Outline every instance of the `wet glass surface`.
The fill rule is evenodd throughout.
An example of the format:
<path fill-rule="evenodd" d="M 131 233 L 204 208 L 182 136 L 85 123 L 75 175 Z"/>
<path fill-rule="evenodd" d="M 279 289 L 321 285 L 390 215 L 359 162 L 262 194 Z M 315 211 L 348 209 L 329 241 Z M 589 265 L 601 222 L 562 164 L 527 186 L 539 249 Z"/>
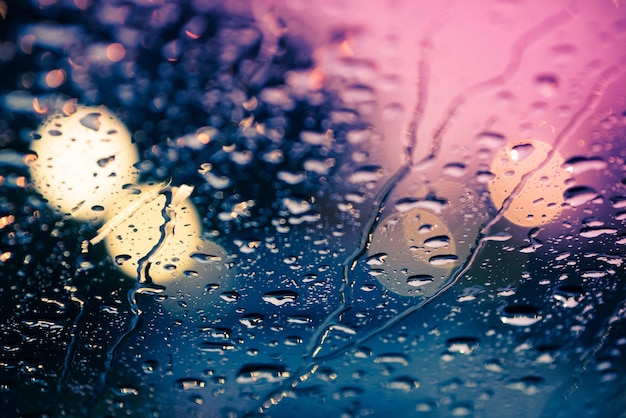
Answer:
<path fill-rule="evenodd" d="M 325 416 L 524 417 L 623 416 L 626 406 L 626 296 L 624 267 L 626 236 L 626 12 L 620 1 L 484 1 L 472 5 L 459 1 L 306 2 L 302 1 L 114 0 L 3 0 L 0 7 L 0 405 L 7 416 L 152 416 L 156 417 Z"/>

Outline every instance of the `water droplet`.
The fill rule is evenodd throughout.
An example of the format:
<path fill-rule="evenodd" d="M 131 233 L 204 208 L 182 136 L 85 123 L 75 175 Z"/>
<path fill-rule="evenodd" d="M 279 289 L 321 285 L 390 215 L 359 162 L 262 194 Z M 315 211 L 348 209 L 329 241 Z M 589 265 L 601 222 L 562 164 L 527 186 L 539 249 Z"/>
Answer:
<path fill-rule="evenodd" d="M 431 257 L 430 256 L 429 263 L 430 263 L 435 266 L 444 266 L 456 263 L 458 259 L 458 256 L 450 254 L 446 254 L 442 255 L 438 255 Z"/>
<path fill-rule="evenodd" d="M 583 228 L 579 231 L 581 236 L 587 238 L 595 238 L 602 235 L 615 235 L 619 231 L 615 228 L 607 227 L 602 228 Z"/>
<path fill-rule="evenodd" d="M 206 384 L 205 380 L 193 378 L 182 378 L 184 379 L 179 379 L 174 382 L 174 386 L 176 389 L 189 390 L 195 390 L 204 388 Z"/>
<path fill-rule="evenodd" d="M 599 157 L 589 157 L 578 156 L 567 159 L 561 166 L 568 172 L 573 175 L 577 175 L 593 170 L 603 170 L 608 167 L 608 163 L 603 159 Z"/>
<path fill-rule="evenodd" d="M 435 248 L 445 247 L 449 246 L 450 242 L 451 241 L 449 236 L 445 235 L 440 235 L 432 237 L 431 237 L 427 239 L 424 241 L 424 247 Z"/>
<path fill-rule="evenodd" d="M 495 149 L 501 147 L 505 142 L 505 136 L 499 133 L 486 131 L 481 133 L 476 137 L 476 141 L 479 146 L 485 147 L 491 149 Z"/>
<path fill-rule="evenodd" d="M 112 388 L 112 392 L 116 395 L 119 396 L 137 396 L 140 392 L 135 388 L 131 386 L 117 386 Z"/>
<path fill-rule="evenodd" d="M 329 327 L 330 331 L 331 330 L 342 332 L 342 333 L 350 335 L 356 335 L 357 331 L 356 329 L 346 325 L 342 324 L 334 324 Z"/>
<path fill-rule="evenodd" d="M 411 286 L 412 287 L 418 287 L 426 285 L 430 283 L 434 280 L 434 277 L 430 275 L 421 274 L 419 275 L 414 275 L 407 278 L 407 285 Z"/>
<path fill-rule="evenodd" d="M 133 257 L 127 254 L 122 254 L 114 257 L 114 259 L 115 263 L 119 266 L 123 265 L 124 263 L 132 258 Z"/>
<path fill-rule="evenodd" d="M 191 258 L 198 261 L 202 263 L 213 263 L 222 261 L 222 257 L 218 255 L 216 255 L 201 253 L 196 252 L 191 254 L 190 255 Z"/>
<path fill-rule="evenodd" d="M 472 286 L 464 289 L 462 293 L 457 297 L 457 301 L 460 302 L 466 302 L 475 300 L 480 293 L 484 292 L 484 288 L 481 286 Z"/>
<path fill-rule="evenodd" d="M 429 196 L 424 199 L 411 198 L 413 197 L 403 198 L 398 200 L 395 205 L 395 210 L 399 212 L 407 212 L 414 209 L 419 208 L 428 210 L 436 214 L 441 213 L 446 206 L 448 202 L 443 199 L 438 199 L 433 196 Z"/>
<path fill-rule="evenodd" d="M 215 283 L 210 283 L 206 285 L 205 286 L 204 291 L 209 294 L 213 293 L 214 292 L 219 288 L 219 284 Z"/>
<path fill-rule="evenodd" d="M 227 291 L 220 294 L 220 298 L 226 301 L 227 302 L 235 302 L 239 299 L 241 295 L 238 292 L 234 291 Z"/>
<path fill-rule="evenodd" d="M 226 351 L 230 350 L 234 350 L 235 347 L 234 344 L 226 342 L 202 342 L 198 347 L 199 350 L 205 352 L 211 352 L 222 353 L 222 354 Z"/>
<path fill-rule="evenodd" d="M 462 163 L 449 163 L 444 166 L 444 171 L 443 169 L 444 174 L 454 177 L 462 177 L 465 175 L 466 169 L 466 165 Z"/>
<path fill-rule="evenodd" d="M 255 383 L 263 381 L 270 383 L 279 382 L 290 376 L 289 372 L 285 370 L 285 367 L 281 365 L 259 364 L 250 364 L 252 365 L 247 365 L 241 368 L 237 375 L 236 382 L 240 384 L 244 384 Z"/>
<path fill-rule="evenodd" d="M 385 261 L 388 256 L 386 253 L 378 253 L 368 257 L 366 263 L 370 266 L 379 266 L 384 265 Z"/>
<path fill-rule="evenodd" d="M 333 393 L 333 399 L 337 399 L 336 400 L 352 398 L 360 396 L 365 392 L 362 388 L 354 386 L 344 386 L 339 389 L 334 395 Z"/>
<path fill-rule="evenodd" d="M 464 417 L 469 416 L 473 414 L 473 407 L 471 404 L 463 403 L 459 403 L 453 405 L 450 410 L 452 416 L 459 417 Z"/>
<path fill-rule="evenodd" d="M 533 395 L 539 392 L 540 388 L 544 383 L 544 379 L 538 376 L 526 376 L 519 379 L 512 380 L 505 386 L 510 389 L 518 390 L 527 395 Z"/>
<path fill-rule="evenodd" d="M 310 317 L 303 315 L 295 315 L 287 318 L 287 322 L 290 323 L 294 324 L 303 325 L 312 323 L 312 319 Z"/>
<path fill-rule="evenodd" d="M 419 388 L 421 382 L 411 377 L 405 376 L 401 376 L 394 379 L 387 383 L 387 388 L 401 391 L 406 392 Z"/>
<path fill-rule="evenodd" d="M 191 39 L 195 40 L 200 38 L 203 34 L 207 27 L 207 23 L 203 16 L 193 16 L 182 29 L 183 33 Z"/>
<path fill-rule="evenodd" d="M 570 284 L 562 284 L 557 286 L 555 290 L 553 295 L 554 299 L 560 302 L 561 306 L 568 308 L 573 308 L 577 306 L 582 300 L 584 296 L 582 287 L 578 285 Z"/>
<path fill-rule="evenodd" d="M 431 412 L 437 409 L 437 405 L 436 401 L 430 400 L 425 400 L 417 403 L 415 408 L 417 412 Z"/>
<path fill-rule="evenodd" d="M 158 367 L 158 362 L 154 360 L 147 360 L 143 363 L 142 368 L 144 372 L 150 374 L 155 372 Z"/>
<path fill-rule="evenodd" d="M 287 171 L 279 171 L 277 174 L 277 178 L 282 181 L 290 185 L 295 185 L 300 183 L 306 179 L 306 174 L 301 172 L 295 173 Z"/>
<path fill-rule="evenodd" d="M 371 292 L 375 290 L 376 290 L 377 286 L 374 284 L 370 283 L 366 283 L 360 286 L 360 290 L 364 291 L 365 292 Z"/>
<path fill-rule="evenodd" d="M 364 183 L 377 181 L 379 179 L 383 176 L 383 171 L 382 167 L 378 166 L 363 166 L 351 174 L 348 178 L 348 182 L 353 184 L 360 183 Z"/>
<path fill-rule="evenodd" d="M 311 208 L 311 204 L 304 199 L 298 199 L 291 197 L 283 198 L 282 202 L 285 207 L 291 214 L 295 215 L 299 215 L 308 212 Z"/>
<path fill-rule="evenodd" d="M 254 313 L 250 313 L 245 315 L 241 318 L 239 320 L 242 324 L 251 329 L 259 326 L 262 324 L 264 320 L 264 316 L 261 314 Z"/>
<path fill-rule="evenodd" d="M 502 366 L 501 361 L 497 359 L 494 359 L 486 361 L 484 366 L 486 370 L 496 373 L 500 373 L 504 370 Z"/>
<path fill-rule="evenodd" d="M 500 320 L 506 324 L 516 326 L 530 326 L 542 320 L 542 316 L 538 314 L 539 310 L 535 307 L 530 305 L 509 305 L 501 310 Z"/>
<path fill-rule="evenodd" d="M 563 195 L 565 202 L 574 207 L 580 206 L 585 204 L 595 199 L 598 195 L 595 189 L 587 186 L 576 186 L 566 189 Z"/>
<path fill-rule="evenodd" d="M 408 366 L 409 362 L 409 358 L 406 355 L 398 353 L 385 353 L 387 354 L 382 354 L 376 357 L 374 360 L 375 363 L 388 364 L 398 364 L 404 366 Z"/>
<path fill-rule="evenodd" d="M 495 174 L 489 171 L 477 171 L 476 174 L 476 181 L 481 184 L 483 184 L 487 183 L 491 181 L 496 177 Z"/>
<path fill-rule="evenodd" d="M 457 353 L 465 355 L 469 355 L 473 353 L 479 346 L 479 341 L 477 338 L 469 337 L 457 337 L 448 339 L 446 343 L 447 351 L 453 353 Z"/>
<path fill-rule="evenodd" d="M 538 74 L 535 79 L 536 85 L 539 92 L 543 97 L 548 98 L 555 96 L 558 89 L 559 83 L 558 77 L 553 74 Z"/>
<path fill-rule="evenodd" d="M 366 129 L 357 129 L 349 131 L 346 135 L 346 139 L 349 143 L 353 144 L 357 144 L 365 142 L 371 138 L 371 131 Z"/>
<path fill-rule="evenodd" d="M 510 153 L 511 157 L 514 162 L 520 162 L 524 160 L 528 157 L 534 152 L 535 148 L 531 143 L 522 144 L 516 145 L 511 149 Z"/>
<path fill-rule="evenodd" d="M 97 132 L 101 125 L 100 118 L 103 114 L 96 112 L 91 112 L 80 118 L 79 123 L 83 126 L 87 128 Z"/>
<path fill-rule="evenodd" d="M 298 297 L 298 293 L 291 291 L 286 290 L 282 291 L 275 291 L 269 292 L 263 295 L 262 298 L 264 301 L 269 303 L 275 306 L 281 306 L 288 303 L 294 304 Z"/>
<path fill-rule="evenodd" d="M 510 285 L 503 287 L 498 289 L 497 294 L 499 296 L 506 297 L 514 295 L 516 292 L 516 288 Z"/>
<path fill-rule="evenodd" d="M 303 340 L 302 337 L 298 336 L 287 336 L 285 339 L 284 344 L 288 346 L 294 346 L 302 344 Z"/>
<path fill-rule="evenodd" d="M 110 156 L 98 159 L 97 162 L 98 166 L 101 167 L 105 167 L 109 164 L 115 161 L 115 155 L 112 155 Z"/>

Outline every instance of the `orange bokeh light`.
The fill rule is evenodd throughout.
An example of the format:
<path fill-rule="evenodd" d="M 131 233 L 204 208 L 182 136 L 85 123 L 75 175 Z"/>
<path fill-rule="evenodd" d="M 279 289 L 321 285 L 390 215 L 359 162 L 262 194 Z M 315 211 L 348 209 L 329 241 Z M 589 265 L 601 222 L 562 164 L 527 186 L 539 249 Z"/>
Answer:
<path fill-rule="evenodd" d="M 47 86 L 51 88 L 57 88 L 61 86 L 64 82 L 66 78 L 65 72 L 60 69 L 52 70 L 47 73 L 45 77 L 45 81 Z"/>
<path fill-rule="evenodd" d="M 557 218 L 561 211 L 564 202 L 563 193 L 569 174 L 562 166 L 564 159 L 556 150 L 549 160 L 544 164 L 552 148 L 549 144 L 533 139 L 526 139 L 513 142 L 498 152 L 492 160 L 491 171 L 495 176 L 488 184 L 491 200 L 496 208 L 501 208 L 506 198 L 511 198 L 510 204 L 504 213 L 506 219 L 520 226 L 531 227 L 539 226 L 550 222 Z M 525 183 L 519 193 L 511 195 L 524 177 Z"/>
<path fill-rule="evenodd" d="M 122 44 L 118 43 L 113 43 L 108 45 L 106 49 L 106 57 L 112 62 L 118 62 L 124 59 L 126 52 L 125 48 Z"/>

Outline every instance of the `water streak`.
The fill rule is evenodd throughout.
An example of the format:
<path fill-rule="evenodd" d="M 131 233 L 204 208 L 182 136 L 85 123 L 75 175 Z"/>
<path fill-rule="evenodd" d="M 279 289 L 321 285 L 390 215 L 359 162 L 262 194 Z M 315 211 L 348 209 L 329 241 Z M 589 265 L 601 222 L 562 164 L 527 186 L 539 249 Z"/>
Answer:
<path fill-rule="evenodd" d="M 433 295 L 420 299 L 417 303 L 368 332 L 360 334 L 345 345 L 323 356 L 318 355 L 332 327 L 349 307 L 346 289 L 352 290 L 354 282 L 351 278 L 359 258 L 367 252 L 372 241 L 374 232 L 385 209 L 385 203 L 395 188 L 411 170 L 417 170 L 428 166 L 430 162 L 438 157 L 445 132 L 454 116 L 468 100 L 504 83 L 516 73 L 520 66 L 522 54 L 532 43 L 537 41 L 556 27 L 565 23 L 572 18 L 572 12 L 568 9 L 564 9 L 544 20 L 521 36 L 513 45 L 509 62 L 500 74 L 469 87 L 452 100 L 431 139 L 429 154 L 419 161 L 414 163 L 412 153 L 418 142 L 417 134 L 427 98 L 428 72 L 428 57 L 426 45 L 430 45 L 430 39 L 422 42 L 422 57 L 418 66 L 417 103 L 408 128 L 409 140 L 404 150 L 405 160 L 402 166 L 383 186 L 374 201 L 372 213 L 357 248 L 343 264 L 342 284 L 339 290 L 341 295 L 340 305 L 329 315 L 314 334 L 304 359 L 305 364 L 294 374 L 294 378 L 288 379 L 276 390 L 271 392 L 258 407 L 258 412 L 264 413 L 283 399 L 288 391 L 307 379 L 322 362 L 341 356 L 349 349 L 361 344 L 398 323 L 416 311 L 422 308 L 452 287 L 469 269 L 488 240 L 484 239 L 493 225 L 502 217 L 511 201 L 507 199 L 496 215 L 481 226 L 479 233 L 467 259 Z M 572 119 L 560 136 L 561 140 L 577 125 L 576 118 L 592 111 L 587 107 L 583 107 Z M 520 182 L 512 194 L 519 193 L 531 175 L 526 175 Z M 554 151 L 546 159 L 540 167 L 548 163 Z M 595 103 L 590 96 L 585 105 Z"/>

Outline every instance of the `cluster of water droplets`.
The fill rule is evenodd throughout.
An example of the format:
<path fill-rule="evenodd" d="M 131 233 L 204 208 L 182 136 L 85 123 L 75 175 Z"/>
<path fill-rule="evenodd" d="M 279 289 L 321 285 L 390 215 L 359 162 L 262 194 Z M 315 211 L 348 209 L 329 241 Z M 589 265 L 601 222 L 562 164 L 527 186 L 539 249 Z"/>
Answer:
<path fill-rule="evenodd" d="M 382 385 L 392 393 L 422 397 L 413 407 L 417 413 L 444 410 L 452 416 L 469 416 L 493 397 L 493 389 L 465 374 L 435 382 L 418 357 L 482 372 L 505 382 L 505 389 L 531 397 L 549 391 L 550 372 L 574 345 L 552 343 L 573 336 L 589 339 L 593 326 L 603 330 L 601 341 L 588 344 L 578 376 L 587 370 L 624 313 L 609 290 L 621 290 L 614 282 L 622 266 L 624 199 L 619 173 L 610 174 L 610 166 L 624 161 L 603 140 L 624 136 L 618 114 L 597 122 L 594 110 L 619 73 L 614 66 L 595 72 L 596 80 L 589 92 L 577 89 L 568 108 L 551 104 L 570 86 L 557 72 L 543 71 L 530 78 L 537 96 L 529 107 L 534 115 L 562 114 L 547 145 L 534 139 L 512 140 L 512 134 L 489 125 L 472 131 L 470 152 L 451 140 L 464 128 L 465 109 L 495 95 L 499 104 L 514 100 L 506 85 L 524 72 L 522 57 L 572 17 L 565 9 L 545 19 L 515 42 L 505 70 L 463 90 L 446 106 L 430 136 L 421 129 L 425 112 L 433 100 L 432 48 L 438 40 L 436 31 L 420 41 L 415 88 L 409 107 L 393 101 L 381 105 L 381 118 L 390 121 L 409 112 L 403 135 L 394 136 L 366 120 L 377 107 L 378 89 L 360 82 L 377 73 L 376 65 L 349 55 L 358 31 L 339 31 L 329 44 L 339 57 L 328 75 L 315 65 L 308 45 L 289 37 L 287 26 L 272 8 L 259 12 L 269 23 L 261 26 L 250 11 L 220 12 L 199 7 L 191 17 L 170 1 L 154 7 L 138 3 L 96 6 L 93 16 L 116 42 L 80 41 L 81 36 L 97 37 L 80 25 L 61 26 L 39 23 L 24 27 L 20 36 L 22 52 L 50 49 L 38 55 L 40 73 L 22 76 L 22 89 L 3 95 L 3 103 L 22 116 L 70 103 L 67 97 L 81 96 L 81 102 L 108 103 L 131 128 L 142 157 L 134 167 L 143 179 L 194 185 L 194 204 L 201 209 L 202 238 L 222 244 L 229 256 L 197 249 L 187 255 L 201 267 L 184 270 L 183 281 L 161 287 L 146 285 L 145 268 L 172 233 L 166 226 L 173 216 L 165 209 L 176 196 L 158 192 L 166 201 L 159 213 L 158 238 L 134 269 L 140 273 L 136 285 L 124 285 L 117 267 L 129 266 L 130 254 L 122 251 L 105 264 L 106 255 L 96 250 L 73 260 L 71 249 L 61 248 L 75 236 L 100 241 L 94 228 L 57 220 L 33 192 L 28 198 L 31 213 L 17 215 L 5 199 L 0 224 L 5 231 L 0 259 L 4 264 L 46 231 L 56 238 L 54 250 L 41 243 L 51 264 L 61 266 L 64 288 L 57 294 L 19 302 L 19 310 L 34 312 L 20 317 L 19 328 L 27 338 L 68 342 L 67 353 L 59 372 L 58 393 L 88 393 L 83 412 L 120 411 L 148 397 L 175 389 L 170 399 L 183 404 L 186 412 L 216 411 L 209 403 L 218 402 L 221 414 L 268 413 L 294 398 L 304 403 L 327 395 L 354 417 L 369 412 L 363 399 Z M 22 193 L 33 157 L 16 150 L 1 150 L 2 186 Z M 598 127 L 590 136 L 592 156 L 567 152 L 566 144 L 582 124 Z M 605 383 L 616 378 L 615 361 L 606 358 L 593 366 Z M 104 226 L 105 235 L 117 227 L 141 229 L 121 201 L 119 225 Z M 600 303 L 617 307 L 608 325 L 593 317 Z M 44 364 L 22 361 L 19 376 L 37 376 Z M 119 159 L 114 151 L 93 159 L 99 168 L 107 169 Z M 41 270 L 27 257 L 16 273 L 24 278 Z M 384 143 L 402 144 L 392 164 L 384 159 Z M 551 50 L 565 61 L 577 54 L 568 45 L 555 45 Z M 499 358 L 498 344 L 512 350 L 520 365 Z M 98 316 L 110 321 L 115 331 L 97 334 Z M 123 290 L 88 294 L 94 286 L 110 290 L 112 276 Z M 151 10 L 149 28 L 140 31 L 138 17 Z M 34 235 L 15 226 L 30 223 L 44 230 Z M 102 364 L 80 378 L 81 363 Z M 5 351 L 20 347 L 12 330 Z M 139 379 L 122 369 L 138 365 Z M 561 391 L 571 397 L 576 381 Z M 387 75 L 382 84 L 394 84 L 398 78 Z M 109 205 L 87 205 L 97 213 Z M 490 324 L 487 332 L 478 331 L 482 322 Z M 212 274 L 215 265 L 228 274 Z"/>

